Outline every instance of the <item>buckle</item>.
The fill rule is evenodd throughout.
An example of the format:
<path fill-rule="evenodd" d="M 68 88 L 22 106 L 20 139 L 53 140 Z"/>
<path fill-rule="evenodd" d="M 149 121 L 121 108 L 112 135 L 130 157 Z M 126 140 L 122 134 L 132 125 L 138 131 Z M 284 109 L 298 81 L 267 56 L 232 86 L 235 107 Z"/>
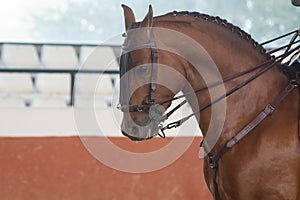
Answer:
<path fill-rule="evenodd" d="M 275 109 L 271 104 L 268 104 L 265 108 L 263 112 L 267 115 L 271 114 Z"/>
<path fill-rule="evenodd" d="M 208 160 L 210 168 L 213 169 L 217 169 L 218 165 L 218 163 L 213 161 L 213 156 L 208 156 Z"/>
<path fill-rule="evenodd" d="M 290 84 L 294 86 L 294 87 L 298 87 L 300 82 L 300 79 L 292 79 L 291 81 L 290 79 Z M 298 73 L 297 71 L 297 77 L 298 75 L 299 71 Z"/>

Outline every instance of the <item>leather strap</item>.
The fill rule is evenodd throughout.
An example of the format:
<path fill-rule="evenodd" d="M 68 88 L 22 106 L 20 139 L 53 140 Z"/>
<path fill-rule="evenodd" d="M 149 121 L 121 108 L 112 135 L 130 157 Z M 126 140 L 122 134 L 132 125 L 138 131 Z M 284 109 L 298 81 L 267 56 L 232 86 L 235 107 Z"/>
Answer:
<path fill-rule="evenodd" d="M 209 163 L 212 170 L 213 176 L 214 192 L 215 200 L 219 200 L 220 199 L 220 195 L 218 190 L 217 173 L 218 166 L 218 162 L 227 151 L 228 151 L 236 144 L 248 134 L 256 127 L 268 116 L 270 116 L 277 107 L 294 88 L 298 87 L 299 81 L 296 81 L 292 80 L 289 84 L 271 103 L 266 106 L 262 112 L 261 112 L 246 126 L 230 140 L 216 153 L 213 155 L 208 154 L 206 157 L 207 158 Z M 299 117 L 298 132 L 300 135 L 300 108 L 299 111 Z M 206 148 L 203 141 L 201 144 L 204 148 L 204 150 L 207 154 L 207 152 Z M 299 107 L 300 105 L 300 99 L 299 101 Z"/>
<path fill-rule="evenodd" d="M 154 104 L 155 104 L 156 87 L 157 77 L 157 58 L 158 60 L 157 53 L 157 49 L 155 48 L 151 48 L 151 69 L 152 67 L 150 85 L 149 103 Z"/>
<path fill-rule="evenodd" d="M 256 127 L 268 116 L 273 112 L 282 101 L 293 89 L 297 87 L 297 85 L 295 82 L 291 82 L 274 100 L 274 101 L 266 106 L 262 112 L 257 115 L 255 119 L 254 119 L 245 127 L 229 141 L 226 144 L 221 150 L 214 155 L 210 157 L 211 161 L 212 162 L 216 162 L 230 149 L 248 134 Z"/>

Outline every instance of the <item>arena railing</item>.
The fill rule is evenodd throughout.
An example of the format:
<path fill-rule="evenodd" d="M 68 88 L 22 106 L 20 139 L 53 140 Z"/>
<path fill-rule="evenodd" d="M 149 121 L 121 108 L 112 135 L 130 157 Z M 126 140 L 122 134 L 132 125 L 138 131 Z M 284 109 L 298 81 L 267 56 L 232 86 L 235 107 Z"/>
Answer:
<path fill-rule="evenodd" d="M 37 74 L 41 73 L 46 74 L 44 73 L 53 74 L 69 74 L 71 78 L 70 80 L 71 82 L 70 94 L 70 99 L 69 106 L 73 106 L 75 102 L 75 87 L 76 75 L 79 74 L 107 74 L 114 75 L 119 74 L 119 70 L 98 70 L 76 69 L 38 69 L 18 68 L 14 68 L 10 66 L 5 67 L 7 68 L 0 68 L 0 73 L 24 73 Z M 15 42 L 0 42 L 0 47 L 5 44 L 20 45 L 32 45 L 36 47 L 39 58 L 41 61 L 41 47 L 45 45 L 64 46 L 73 46 L 77 54 L 78 59 L 79 57 L 79 51 L 80 47 L 85 46 L 97 47 L 98 46 L 107 47 L 111 47 L 115 49 L 119 49 L 121 47 L 117 45 L 100 45 L 88 43 L 47 43 Z M 0 55 L 1 53 L 1 47 L 0 49 Z"/>
<path fill-rule="evenodd" d="M 55 69 L 12 69 L 14 68 L 2 69 L 0 67 L 0 73 L 29 73 L 33 74 L 44 73 L 50 73 L 48 74 L 54 73 L 65 74 L 69 74 L 71 78 L 70 98 L 70 106 L 73 106 L 75 101 L 75 94 L 74 90 L 75 84 L 75 80 L 76 74 L 119 74 L 119 71 L 115 70 L 81 70 Z"/>

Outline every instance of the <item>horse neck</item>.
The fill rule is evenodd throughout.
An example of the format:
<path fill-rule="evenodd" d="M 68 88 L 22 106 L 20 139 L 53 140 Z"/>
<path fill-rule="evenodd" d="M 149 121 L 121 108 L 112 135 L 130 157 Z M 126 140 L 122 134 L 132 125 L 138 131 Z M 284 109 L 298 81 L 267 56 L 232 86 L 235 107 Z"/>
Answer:
<path fill-rule="evenodd" d="M 242 37 L 243 32 L 233 32 L 217 24 L 210 22 L 202 22 L 200 27 L 200 24 L 183 25 L 176 29 L 191 37 L 204 47 L 215 63 L 223 79 L 227 77 L 257 66 L 270 58 L 257 43 L 246 35 Z M 269 103 L 273 100 L 286 84 L 286 77 L 275 67 L 264 74 L 226 99 L 226 109 L 224 126 L 218 144 L 221 146 L 245 126 Z M 201 76 L 195 69 L 196 66 L 187 66 L 186 70 L 187 79 L 194 89 L 203 88 L 204 82 Z M 200 114 L 199 125 L 205 137 L 211 121 L 216 120 L 211 118 L 211 109 L 208 109 Z M 257 71 L 224 84 L 225 91 L 229 91 L 236 86 L 255 74 Z M 208 91 L 197 94 L 198 104 L 201 106 L 211 102 Z M 198 57 L 195 51 L 194 56 Z"/>

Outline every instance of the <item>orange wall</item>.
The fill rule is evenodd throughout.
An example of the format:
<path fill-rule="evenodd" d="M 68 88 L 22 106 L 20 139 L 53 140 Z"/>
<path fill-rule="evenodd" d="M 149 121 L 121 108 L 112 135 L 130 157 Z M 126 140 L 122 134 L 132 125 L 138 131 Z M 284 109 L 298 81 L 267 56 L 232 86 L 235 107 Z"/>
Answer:
<path fill-rule="evenodd" d="M 201 138 L 196 138 L 183 156 L 171 165 L 155 172 L 140 174 L 133 174 L 121 172 L 107 167 L 90 155 L 83 145 L 78 137 L 64 137 L 56 138 L 49 137 L 45 138 L 0 138 L 0 200 L 33 200 L 37 199 L 48 200 L 61 199 L 80 200 L 111 200 L 115 199 L 130 200 L 154 200 L 158 199 L 169 200 L 212 200 L 211 196 L 204 182 L 202 168 L 202 160 L 198 158 L 199 146 Z M 134 151 L 142 152 L 148 149 L 158 149 L 170 142 L 173 138 L 168 138 L 163 140 L 158 138 L 153 140 L 136 144 L 130 141 L 126 138 L 110 138 L 110 140 L 121 148 L 134 148 Z"/>

